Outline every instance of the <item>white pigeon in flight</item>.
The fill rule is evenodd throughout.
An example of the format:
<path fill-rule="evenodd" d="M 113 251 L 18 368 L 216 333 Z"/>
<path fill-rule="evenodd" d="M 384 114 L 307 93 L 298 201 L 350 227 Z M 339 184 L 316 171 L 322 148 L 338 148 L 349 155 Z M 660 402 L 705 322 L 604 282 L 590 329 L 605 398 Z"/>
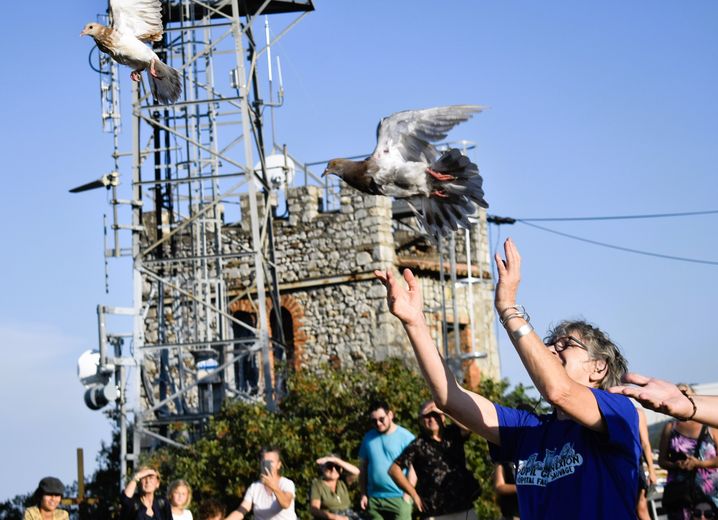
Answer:
<path fill-rule="evenodd" d="M 478 207 L 487 208 L 478 167 L 455 147 L 440 154 L 431 143 L 445 139 L 449 131 L 456 125 L 467 120 L 484 108 L 476 105 L 455 105 L 421 110 L 402 111 L 382 119 L 377 129 L 377 145 L 371 156 L 362 161 L 353 161 L 346 159 L 334 159 L 329 161 L 323 175 L 334 174 L 356 189 L 365 193 L 405 199 L 427 231 L 434 236 L 445 236 L 461 227 L 470 228 L 469 217 L 477 213 Z"/>
<path fill-rule="evenodd" d="M 108 54 L 118 63 L 130 66 L 133 70 L 130 75 L 132 81 L 140 81 L 142 71 L 147 69 L 151 90 L 158 102 L 165 104 L 175 102 L 181 94 L 181 85 L 178 71 L 162 62 L 157 55 L 145 42 L 161 41 L 163 30 L 160 0 L 110 0 L 111 28 L 95 22 L 88 23 L 80 34 L 92 36 L 100 50 Z"/>

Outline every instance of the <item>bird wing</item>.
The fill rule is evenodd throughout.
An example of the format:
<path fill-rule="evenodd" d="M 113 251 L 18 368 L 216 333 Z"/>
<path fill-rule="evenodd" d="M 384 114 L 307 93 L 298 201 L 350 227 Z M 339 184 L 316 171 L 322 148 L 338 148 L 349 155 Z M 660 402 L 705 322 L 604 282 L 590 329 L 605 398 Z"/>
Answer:
<path fill-rule="evenodd" d="M 437 107 L 420 110 L 411 110 L 399 112 L 382 119 L 377 130 L 377 145 L 372 155 L 375 159 L 380 160 L 387 155 L 400 155 L 404 161 L 417 161 L 430 162 L 436 157 L 436 151 L 430 143 L 445 139 L 450 131 L 454 126 L 471 118 L 473 114 L 481 112 L 484 107 L 476 105 L 452 105 L 454 106 Z"/>
<path fill-rule="evenodd" d="M 163 30 L 161 7 L 160 0 L 111 0 L 110 5 L 112 17 L 112 28 L 122 34 L 128 34 L 133 36 L 142 41 L 158 41 L 162 38 Z"/>

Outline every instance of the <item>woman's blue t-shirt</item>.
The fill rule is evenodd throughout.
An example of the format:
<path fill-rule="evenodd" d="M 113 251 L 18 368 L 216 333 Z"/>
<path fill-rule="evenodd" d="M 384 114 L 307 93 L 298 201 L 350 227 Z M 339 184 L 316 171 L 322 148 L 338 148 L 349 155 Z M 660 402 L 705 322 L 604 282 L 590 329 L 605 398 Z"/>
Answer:
<path fill-rule="evenodd" d="M 637 413 L 633 404 L 627 397 L 591 388 L 607 427 L 606 433 L 598 433 L 570 420 L 558 420 L 555 413 L 540 416 L 532 413 L 496 405 L 499 423 L 500 446 L 489 444 L 492 458 L 498 462 L 514 461 L 517 468 L 516 481 L 521 519 L 560 519 L 579 518 L 583 520 L 600 519 L 636 519 L 636 507 L 640 445 Z"/>

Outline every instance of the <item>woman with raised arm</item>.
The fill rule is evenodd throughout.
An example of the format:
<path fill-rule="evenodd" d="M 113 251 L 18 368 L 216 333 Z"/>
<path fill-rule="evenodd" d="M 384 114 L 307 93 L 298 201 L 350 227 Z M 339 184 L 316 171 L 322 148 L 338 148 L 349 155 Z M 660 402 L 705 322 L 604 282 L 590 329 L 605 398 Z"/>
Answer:
<path fill-rule="evenodd" d="M 359 518 L 358 514 L 353 511 L 347 484 L 351 484 L 357 479 L 361 469 L 333 454 L 319 458 L 316 462 L 319 469 L 320 478 L 312 480 L 310 495 L 310 512 L 314 518 L 322 520 L 355 520 Z"/>
<path fill-rule="evenodd" d="M 120 520 L 144 520 L 151 517 L 157 520 L 172 520 L 171 506 L 168 500 L 159 495 L 155 495 L 160 486 L 160 474 L 156 469 L 146 466 L 142 466 L 127 484 L 120 498 L 121 507 L 119 516 Z"/>
<path fill-rule="evenodd" d="M 517 484 L 521 518 L 635 519 L 640 445 L 636 410 L 628 398 L 606 392 L 606 388 L 618 384 L 626 369 L 626 362 L 617 348 L 602 331 L 584 322 L 562 322 L 548 333 L 544 341 L 534 332 L 527 313 L 516 301 L 520 278 L 521 257 L 510 238 L 504 244 L 505 260 L 495 255 L 499 276 L 495 296 L 495 306 L 500 319 L 538 391 L 554 408 L 553 414 L 545 415 L 503 407 L 459 386 L 437 350 L 424 317 L 420 286 L 409 269 L 403 272 L 408 289 L 390 272 L 374 272 L 387 288 L 389 308 L 401 321 L 413 346 L 418 363 L 440 409 L 489 441 L 492 457 L 498 461 L 513 461 L 517 466 Z"/>

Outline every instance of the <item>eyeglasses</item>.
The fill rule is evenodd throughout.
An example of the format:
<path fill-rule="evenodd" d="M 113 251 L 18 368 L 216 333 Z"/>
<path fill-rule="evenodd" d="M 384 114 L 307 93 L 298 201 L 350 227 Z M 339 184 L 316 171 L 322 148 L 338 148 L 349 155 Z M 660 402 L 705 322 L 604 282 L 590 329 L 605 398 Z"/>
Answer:
<path fill-rule="evenodd" d="M 714 511 L 710 510 L 694 509 L 692 512 L 692 517 L 695 518 L 705 518 L 709 520 L 711 520 L 716 518 L 716 514 Z"/>
<path fill-rule="evenodd" d="M 378 423 L 384 423 L 387 419 L 388 416 L 386 415 L 383 416 L 374 418 L 370 418 L 371 422 Z"/>
<path fill-rule="evenodd" d="M 438 423 L 443 416 L 443 415 L 437 412 L 433 411 L 419 416 L 423 420 L 435 419 Z"/>
<path fill-rule="evenodd" d="M 546 344 L 547 347 L 553 347 L 556 352 L 561 352 L 572 346 L 584 349 L 584 350 L 589 351 L 588 346 L 572 336 L 562 336 L 554 340 L 552 344 Z"/>
<path fill-rule="evenodd" d="M 329 471 L 335 471 L 339 472 L 340 471 L 340 467 L 338 465 L 331 463 L 326 463 L 323 469 Z"/>

